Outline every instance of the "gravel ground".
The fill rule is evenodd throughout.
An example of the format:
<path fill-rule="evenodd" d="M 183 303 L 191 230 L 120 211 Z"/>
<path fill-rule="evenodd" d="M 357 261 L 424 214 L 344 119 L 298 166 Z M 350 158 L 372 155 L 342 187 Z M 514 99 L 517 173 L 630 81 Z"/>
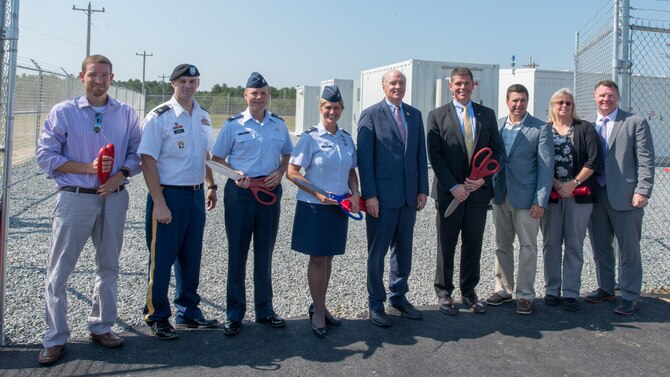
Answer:
<path fill-rule="evenodd" d="M 44 279 L 49 250 L 51 219 L 56 197 L 53 185 L 32 160 L 14 167 L 8 252 L 8 274 L 6 280 L 5 336 L 8 344 L 38 344 L 46 328 L 44 320 Z M 146 292 L 148 252 L 144 238 L 144 220 L 146 189 L 143 178 L 133 177 L 128 187 L 131 198 L 122 253 L 119 286 L 118 319 L 115 331 L 145 330 L 142 314 Z M 281 224 L 273 261 L 274 305 L 277 313 L 286 317 L 305 316 L 310 300 L 306 278 L 307 257 L 290 249 L 296 187 L 284 179 L 284 196 L 282 203 Z M 351 221 L 346 255 L 335 258 L 328 296 L 328 306 L 333 313 L 348 318 L 363 318 L 367 317 L 366 266 L 366 248 L 364 222 Z M 225 278 L 227 274 L 227 243 L 225 235 L 222 197 L 219 206 L 208 215 L 200 284 L 201 306 L 206 316 L 225 320 Z M 408 299 L 417 306 L 436 305 L 436 299 L 432 285 L 435 271 L 436 236 L 434 202 L 430 200 L 427 208 L 418 213 L 415 230 L 413 268 Z M 70 278 L 68 290 L 69 320 L 73 339 L 84 339 L 88 334 L 86 322 L 93 285 L 93 250 L 89 242 L 83 251 L 76 269 Z M 668 250 L 669 241 L 667 229 L 661 230 L 662 234 L 652 234 L 645 228 L 642 246 L 644 271 L 643 286 L 644 291 L 662 290 L 670 286 L 670 259 Z M 482 278 L 477 290 L 481 298 L 488 296 L 494 290 L 494 231 L 489 212 L 481 264 Z M 596 288 L 592 256 L 588 242 L 585 248 L 582 293 Z M 253 301 L 252 263 L 250 257 L 247 272 L 248 319 L 252 319 Z M 541 254 L 538 259 L 536 287 L 538 297 L 545 295 Z M 173 295 L 174 283 L 169 294 Z"/>

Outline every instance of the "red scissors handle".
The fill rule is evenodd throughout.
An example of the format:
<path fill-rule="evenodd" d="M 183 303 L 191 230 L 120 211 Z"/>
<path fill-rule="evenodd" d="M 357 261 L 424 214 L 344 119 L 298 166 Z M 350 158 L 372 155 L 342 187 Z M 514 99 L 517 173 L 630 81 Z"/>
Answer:
<path fill-rule="evenodd" d="M 258 178 L 251 178 L 250 183 L 248 188 L 252 193 L 258 203 L 269 206 L 274 205 L 277 199 L 276 195 L 272 192 L 274 188 L 271 189 L 266 186 L 264 181 L 266 177 L 260 177 Z M 270 200 L 264 201 L 259 195 L 260 192 L 270 197 Z"/>
<path fill-rule="evenodd" d="M 110 143 L 107 145 L 100 148 L 98 156 L 97 170 L 97 174 L 101 184 L 104 184 L 109 178 L 111 174 L 111 169 L 107 172 L 103 172 L 103 157 L 111 157 L 111 163 L 113 168 L 114 158 L 115 154 L 114 145 Z"/>
<path fill-rule="evenodd" d="M 499 170 L 499 165 L 498 161 L 490 158 L 493 154 L 491 148 L 485 147 L 478 151 L 475 155 L 472 161 L 472 167 L 471 172 L 468 178 L 471 180 L 475 180 L 497 173 Z"/>

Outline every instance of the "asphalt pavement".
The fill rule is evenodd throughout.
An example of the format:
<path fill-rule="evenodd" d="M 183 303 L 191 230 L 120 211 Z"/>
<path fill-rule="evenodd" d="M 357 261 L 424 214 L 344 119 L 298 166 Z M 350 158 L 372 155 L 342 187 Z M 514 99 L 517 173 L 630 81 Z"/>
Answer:
<path fill-rule="evenodd" d="M 16 345 L 0 348 L 0 375 L 14 376 L 157 375 L 201 376 L 218 375 L 243 376 L 396 376 L 450 375 L 469 376 L 491 375 L 504 376 L 670 376 L 670 303 L 658 298 L 643 297 L 640 310 L 631 317 L 614 314 L 615 303 L 590 304 L 583 302 L 579 312 L 569 312 L 544 305 L 540 299 L 535 299 L 533 315 L 518 315 L 513 302 L 497 307 L 488 306 L 486 314 L 474 314 L 463 308 L 457 316 L 445 316 L 434 307 L 423 307 L 424 319 L 416 321 L 401 317 L 389 309 L 393 324 L 390 328 L 379 328 L 362 319 L 344 320 L 342 327 L 329 327 L 325 340 L 313 336 L 308 317 L 290 318 L 285 329 L 274 329 L 247 321 L 238 336 L 225 337 L 221 329 L 199 330 L 178 330 L 179 338 L 170 342 L 153 338 L 145 326 L 120 334 L 125 338 L 125 345 L 117 349 L 107 349 L 86 339 L 74 339 L 67 343 L 61 360 L 51 367 L 40 367 L 36 361 L 41 344 Z"/>

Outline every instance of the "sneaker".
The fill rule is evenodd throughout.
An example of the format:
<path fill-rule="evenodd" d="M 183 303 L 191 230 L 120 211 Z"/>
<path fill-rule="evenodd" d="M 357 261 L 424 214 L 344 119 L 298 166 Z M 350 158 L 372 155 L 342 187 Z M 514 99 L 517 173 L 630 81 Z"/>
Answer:
<path fill-rule="evenodd" d="M 170 323 L 167 318 L 151 322 L 149 325 L 152 332 L 158 339 L 165 340 L 169 340 L 179 338 L 174 328 Z"/>
<path fill-rule="evenodd" d="M 517 313 L 526 315 L 531 314 L 533 309 L 533 305 L 532 301 L 524 298 L 519 298 L 521 299 L 517 299 Z"/>
<path fill-rule="evenodd" d="M 563 310 L 570 311 L 577 311 L 579 308 L 579 302 L 577 298 L 564 298 L 562 304 L 562 306 Z"/>
<path fill-rule="evenodd" d="M 561 303 L 561 298 L 558 296 L 547 294 L 546 294 L 544 298 L 544 303 L 549 306 L 555 306 Z"/>
<path fill-rule="evenodd" d="M 506 302 L 512 301 L 513 299 L 511 295 L 507 296 L 498 292 L 496 292 L 488 298 L 486 299 L 486 303 L 490 305 L 497 306 L 502 304 Z"/>

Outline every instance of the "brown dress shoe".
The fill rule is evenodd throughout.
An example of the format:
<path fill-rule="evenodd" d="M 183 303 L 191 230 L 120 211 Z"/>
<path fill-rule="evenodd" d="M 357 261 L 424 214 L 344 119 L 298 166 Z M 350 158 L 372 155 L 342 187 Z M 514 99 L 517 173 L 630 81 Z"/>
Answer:
<path fill-rule="evenodd" d="M 109 348 L 113 348 L 117 347 L 122 346 L 124 342 L 123 338 L 119 336 L 112 331 L 104 334 L 95 334 L 91 333 L 90 338 L 91 340 L 100 344 L 105 347 Z"/>
<path fill-rule="evenodd" d="M 60 359 L 64 345 L 56 345 L 58 346 L 47 347 L 42 349 L 38 356 L 38 363 L 41 365 L 50 365 L 56 363 Z"/>
<path fill-rule="evenodd" d="M 438 299 L 439 311 L 445 314 L 451 315 L 455 315 L 459 313 L 459 311 L 455 306 L 454 302 L 450 295 L 445 297 L 441 297 Z"/>
<path fill-rule="evenodd" d="M 517 300 L 517 313 L 525 315 L 531 314 L 533 309 L 533 302 L 530 300 L 523 298 L 521 298 Z"/>

